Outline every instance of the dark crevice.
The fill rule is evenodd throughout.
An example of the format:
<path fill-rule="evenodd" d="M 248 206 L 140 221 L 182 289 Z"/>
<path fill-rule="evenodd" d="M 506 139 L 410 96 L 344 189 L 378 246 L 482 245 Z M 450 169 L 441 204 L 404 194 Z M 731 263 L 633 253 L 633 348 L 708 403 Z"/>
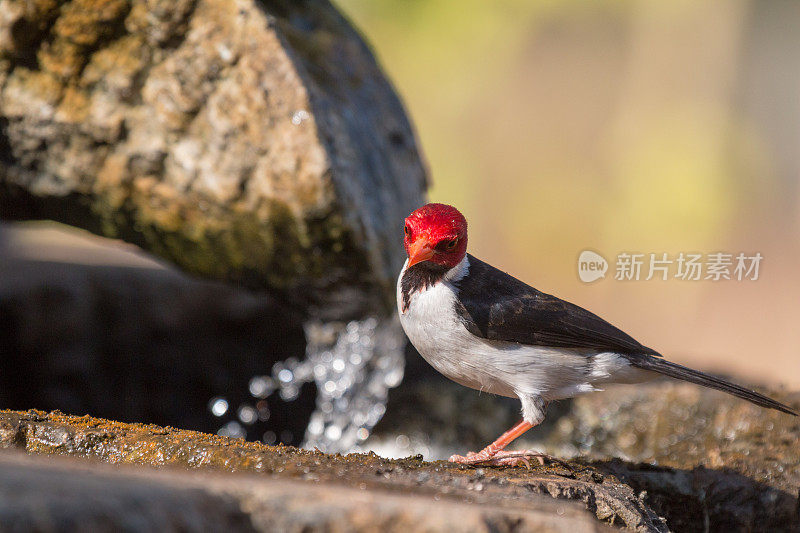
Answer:
<path fill-rule="evenodd" d="M 5 116 L 0 116 L 0 164 L 10 166 L 15 163 L 15 159 L 13 155 L 13 152 L 8 133 L 9 120 Z"/>
<path fill-rule="evenodd" d="M 100 223 L 92 211 L 88 197 L 77 193 L 71 193 L 65 196 L 57 197 L 41 197 L 35 196 L 23 188 L 7 181 L 0 181 L 0 220 L 12 221 L 33 220 L 52 220 L 82 228 L 94 233 L 101 234 L 101 228 Z M 65 205 L 69 205 L 69 209 L 64 209 Z"/>
<path fill-rule="evenodd" d="M 51 39 L 51 30 L 54 26 L 60 12 L 57 7 L 47 12 L 30 19 L 24 17 L 17 20 L 11 25 L 10 32 L 15 52 L 11 57 L 13 65 L 25 67 L 31 70 L 39 70 L 37 54 L 40 48 Z"/>
<path fill-rule="evenodd" d="M 396 147 L 403 147 L 405 144 L 405 138 L 402 132 L 398 131 L 394 131 L 389 134 L 389 140 L 392 145 Z"/>
<path fill-rule="evenodd" d="M 164 40 L 159 43 L 159 48 L 164 51 L 176 49 L 183 44 L 188 34 L 188 27 L 191 19 L 197 8 L 198 0 L 194 0 L 190 4 L 181 18 L 178 22 L 173 33 Z"/>
<path fill-rule="evenodd" d="M 126 9 L 119 14 L 114 19 L 98 23 L 98 37 L 95 42 L 90 45 L 83 48 L 80 53 L 82 61 L 81 66 L 74 76 L 76 80 L 82 75 L 83 71 L 90 62 L 93 55 L 97 52 L 107 47 L 116 41 L 128 35 L 125 25 L 125 20 L 129 13 L 132 5 L 128 4 Z"/>
<path fill-rule="evenodd" d="M 637 493 L 646 493 L 644 501 L 655 512 L 666 519 L 671 531 L 690 532 L 717 531 L 800 531 L 799 496 L 752 479 L 730 468 L 710 469 L 700 466 L 693 469 L 675 469 L 642 464 L 633 464 L 618 460 L 591 463 L 593 467 L 612 475 L 629 486 Z"/>

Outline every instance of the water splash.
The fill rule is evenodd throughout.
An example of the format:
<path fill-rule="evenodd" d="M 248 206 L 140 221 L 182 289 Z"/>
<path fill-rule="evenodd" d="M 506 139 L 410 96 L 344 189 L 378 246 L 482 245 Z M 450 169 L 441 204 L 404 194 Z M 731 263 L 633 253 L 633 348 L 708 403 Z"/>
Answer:
<path fill-rule="evenodd" d="M 352 450 L 369 437 L 371 430 L 384 414 L 389 390 L 401 383 L 404 372 L 404 338 L 397 319 L 368 319 L 346 323 L 313 321 L 305 325 L 307 344 L 305 359 L 300 360 L 292 357 L 274 364 L 269 375 L 255 376 L 249 382 L 249 393 L 256 400 L 254 405 L 244 403 L 236 409 L 237 419 L 226 423 L 217 433 L 242 438 L 246 431 L 244 426 L 267 420 L 270 415 L 267 399 L 277 392 L 282 400 L 291 401 L 297 398 L 303 385 L 312 381 L 317 387 L 316 406 L 306 430 L 303 446 L 310 449 L 316 448 L 328 452 L 343 452 Z M 225 398 L 213 398 L 209 404 L 209 410 L 216 416 L 222 416 L 230 409 Z M 279 438 L 273 431 L 266 431 L 262 440 L 269 445 Z M 285 431 L 280 434 L 280 442 L 291 440 L 292 436 Z"/>
<path fill-rule="evenodd" d="M 367 438 L 371 430 L 384 414 L 389 390 L 401 383 L 404 372 L 403 336 L 397 321 L 369 318 L 362 321 L 354 321 L 342 326 L 334 324 L 317 322 L 306 324 L 307 351 L 301 374 L 310 371 L 318 389 L 316 409 L 312 415 L 306 432 L 304 446 L 330 452 L 347 451 Z"/>

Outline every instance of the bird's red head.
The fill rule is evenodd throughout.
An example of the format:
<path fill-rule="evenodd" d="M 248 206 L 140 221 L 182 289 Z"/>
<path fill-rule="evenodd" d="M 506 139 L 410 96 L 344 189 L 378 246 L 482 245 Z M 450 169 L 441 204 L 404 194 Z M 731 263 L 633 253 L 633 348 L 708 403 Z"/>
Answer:
<path fill-rule="evenodd" d="M 432 263 L 449 269 L 457 265 L 465 257 L 467 244 L 467 222 L 463 215 L 455 208 L 448 205 L 436 203 L 430 203 L 412 212 L 405 220 L 405 231 L 404 245 L 409 258 L 408 267 L 427 260 Z"/>

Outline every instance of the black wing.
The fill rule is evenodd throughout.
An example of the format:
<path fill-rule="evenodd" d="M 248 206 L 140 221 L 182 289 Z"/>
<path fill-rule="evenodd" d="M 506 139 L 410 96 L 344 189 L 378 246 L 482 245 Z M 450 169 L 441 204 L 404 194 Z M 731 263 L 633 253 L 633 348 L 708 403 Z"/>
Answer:
<path fill-rule="evenodd" d="M 537 290 L 521 281 L 469 255 L 469 273 L 455 284 L 458 289 L 456 312 L 471 333 L 482 338 L 531 345 L 555 347 L 579 348 L 628 354 L 644 354 L 659 355 L 656 351 L 644 346 L 622 331 L 596 315 L 578 306 Z"/>

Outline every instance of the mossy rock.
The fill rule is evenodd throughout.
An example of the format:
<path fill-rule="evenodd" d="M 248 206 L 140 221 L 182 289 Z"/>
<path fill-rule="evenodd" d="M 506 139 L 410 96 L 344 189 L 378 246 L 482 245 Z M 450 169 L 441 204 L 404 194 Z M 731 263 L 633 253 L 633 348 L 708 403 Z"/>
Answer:
<path fill-rule="evenodd" d="M 0 27 L 0 196 L 0 216 L 9 219 L 49 218 L 133 243 L 193 274 L 275 293 L 311 316 L 344 318 L 391 311 L 394 279 L 404 257 L 398 232 L 404 216 L 423 202 L 426 178 L 411 128 L 398 98 L 358 34 L 328 1 L 278 2 L 207 0 L 73 0 L 62 2 L 8 0 Z"/>

